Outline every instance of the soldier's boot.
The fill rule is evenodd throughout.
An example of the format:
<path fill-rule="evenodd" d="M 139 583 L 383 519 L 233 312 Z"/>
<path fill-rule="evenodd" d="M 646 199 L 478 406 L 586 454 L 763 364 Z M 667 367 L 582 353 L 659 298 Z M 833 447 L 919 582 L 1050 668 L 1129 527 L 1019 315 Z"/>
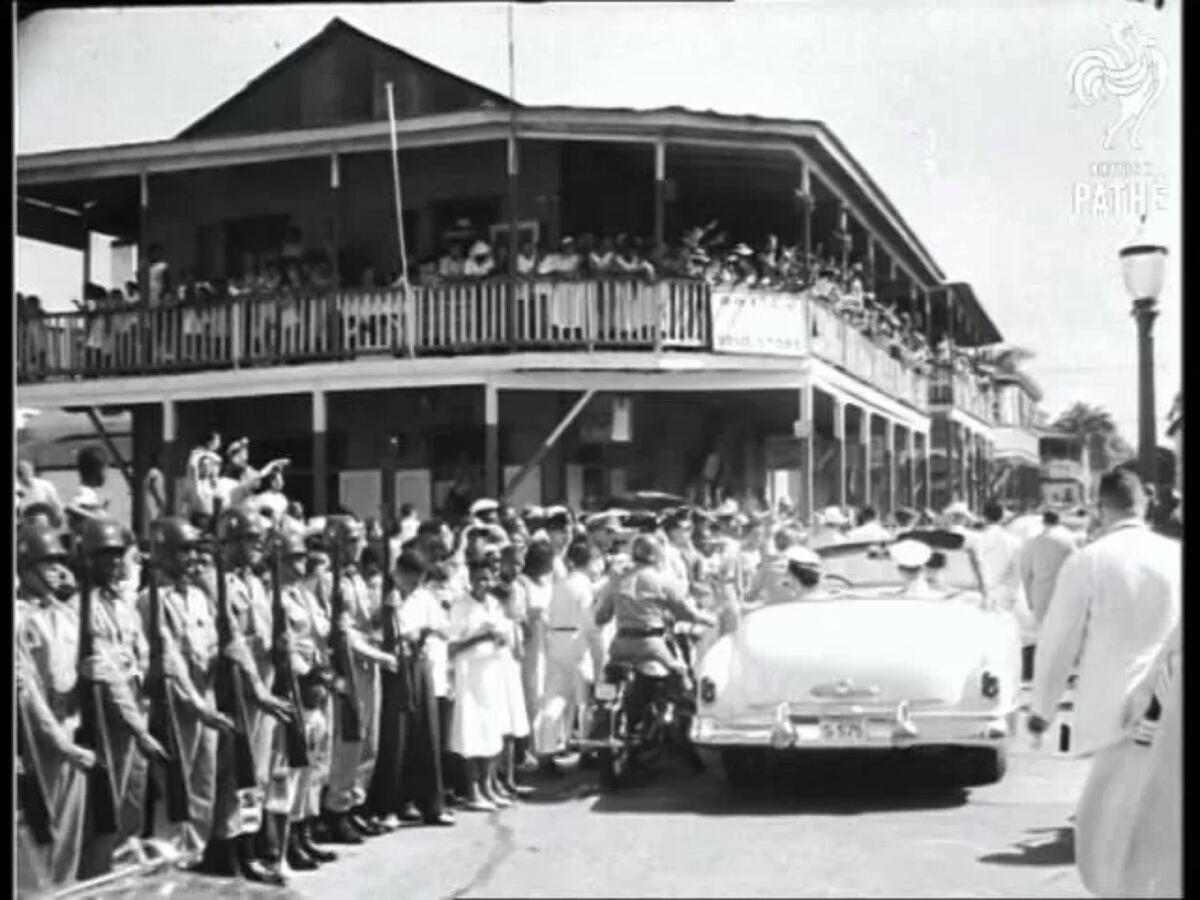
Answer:
<path fill-rule="evenodd" d="M 329 813 L 327 820 L 327 832 L 328 842 L 332 843 L 353 845 L 362 844 L 365 840 L 362 834 L 354 827 L 346 813 Z"/>
<path fill-rule="evenodd" d="M 298 823 L 294 827 L 299 845 L 307 855 L 319 863 L 325 863 L 337 861 L 338 856 L 335 852 L 323 850 L 315 845 L 313 838 L 313 820 L 306 820 Z"/>
<path fill-rule="evenodd" d="M 237 877 L 240 873 L 240 867 L 236 847 L 236 839 L 224 839 L 212 837 L 208 840 L 200 861 L 190 870 L 197 873 L 219 877 Z"/>
<path fill-rule="evenodd" d="M 309 871 L 317 869 L 319 865 L 318 861 L 306 852 L 300 841 L 299 828 L 299 823 L 295 823 L 287 841 L 287 847 L 285 856 L 288 867 L 294 871 Z"/>
<path fill-rule="evenodd" d="M 267 864 L 255 858 L 255 834 L 244 834 L 238 840 L 238 861 L 243 877 L 252 882 L 282 887 L 286 885 L 286 878 L 278 871 L 278 867 Z"/>

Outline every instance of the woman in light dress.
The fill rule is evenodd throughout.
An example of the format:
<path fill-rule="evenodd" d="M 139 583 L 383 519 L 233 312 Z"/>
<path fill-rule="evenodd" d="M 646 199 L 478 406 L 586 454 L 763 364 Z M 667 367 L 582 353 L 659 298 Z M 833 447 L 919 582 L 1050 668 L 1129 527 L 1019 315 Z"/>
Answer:
<path fill-rule="evenodd" d="M 470 591 L 458 595 L 451 607 L 449 652 L 453 663 L 456 696 L 450 730 L 450 750 L 463 759 L 468 781 L 468 794 L 464 808 L 470 811 L 492 811 L 510 805 L 510 798 L 496 790 L 495 775 L 497 760 L 504 747 L 504 733 L 512 727 L 508 692 L 505 685 L 504 660 L 498 649 L 510 639 L 511 631 L 502 626 L 503 614 L 495 597 L 496 580 L 492 565 L 482 562 L 470 566 Z"/>
<path fill-rule="evenodd" d="M 523 656 L 521 661 L 522 679 L 527 716 L 530 721 L 535 717 L 545 688 L 546 668 L 546 624 L 545 617 L 553 592 L 554 549 L 547 541 L 535 540 L 528 547 L 522 573 L 517 580 L 525 605 L 524 613 Z"/>

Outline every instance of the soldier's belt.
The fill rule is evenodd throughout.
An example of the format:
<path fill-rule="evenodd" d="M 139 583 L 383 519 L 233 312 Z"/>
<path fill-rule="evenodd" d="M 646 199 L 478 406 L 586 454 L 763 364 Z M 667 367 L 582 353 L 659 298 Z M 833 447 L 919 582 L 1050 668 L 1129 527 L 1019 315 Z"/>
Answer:
<path fill-rule="evenodd" d="M 661 637 L 665 636 L 666 632 L 666 628 L 636 629 L 628 629 L 622 628 L 617 631 L 616 637 L 639 639 Z"/>

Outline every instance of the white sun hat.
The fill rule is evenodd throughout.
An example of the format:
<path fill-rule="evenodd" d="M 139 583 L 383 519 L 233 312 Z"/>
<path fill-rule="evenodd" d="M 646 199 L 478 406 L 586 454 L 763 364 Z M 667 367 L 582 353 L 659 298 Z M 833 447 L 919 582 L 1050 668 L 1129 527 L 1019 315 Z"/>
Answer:
<path fill-rule="evenodd" d="M 890 555 L 893 561 L 902 568 L 915 569 L 923 567 L 928 561 L 932 554 L 931 548 L 925 543 L 914 540 L 901 540 L 890 547 Z"/>

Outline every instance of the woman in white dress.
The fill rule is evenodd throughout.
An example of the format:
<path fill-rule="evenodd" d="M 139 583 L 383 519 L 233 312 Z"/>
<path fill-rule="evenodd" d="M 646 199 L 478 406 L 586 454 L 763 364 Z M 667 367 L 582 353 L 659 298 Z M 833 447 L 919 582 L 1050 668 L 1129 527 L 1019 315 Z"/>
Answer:
<path fill-rule="evenodd" d="M 546 646 L 545 613 L 549 606 L 553 590 L 554 549 L 547 541 L 534 540 L 527 549 L 523 570 L 517 581 L 524 596 L 525 607 L 524 614 L 523 656 L 521 661 L 522 677 L 527 716 L 530 721 L 536 716 L 544 691 L 546 672 Z"/>
<path fill-rule="evenodd" d="M 523 557 L 524 547 L 520 544 L 507 544 L 502 548 L 498 572 L 500 583 L 497 590 L 503 626 L 510 642 L 499 649 L 499 654 L 503 662 L 503 681 L 506 689 L 508 720 L 503 749 L 498 768 L 497 786 L 502 792 L 515 798 L 530 794 L 533 789 L 516 782 L 516 763 L 518 759 L 525 760 L 531 731 L 526 702 L 522 673 L 522 664 L 525 648 L 524 634 L 527 605 L 526 590 L 516 579 L 516 560 Z"/>
<path fill-rule="evenodd" d="M 509 802 L 493 792 L 492 777 L 496 761 L 503 748 L 504 729 L 508 726 L 507 698 L 502 677 L 503 663 L 497 649 L 507 638 L 498 624 L 499 609 L 493 594 L 495 579 L 494 570 L 486 564 L 473 566 L 470 572 L 470 591 L 457 596 L 450 609 L 450 656 L 453 661 L 456 698 L 450 729 L 450 750 L 463 759 L 468 781 L 468 795 L 464 808 L 471 811 L 491 811 L 508 806 Z"/>

